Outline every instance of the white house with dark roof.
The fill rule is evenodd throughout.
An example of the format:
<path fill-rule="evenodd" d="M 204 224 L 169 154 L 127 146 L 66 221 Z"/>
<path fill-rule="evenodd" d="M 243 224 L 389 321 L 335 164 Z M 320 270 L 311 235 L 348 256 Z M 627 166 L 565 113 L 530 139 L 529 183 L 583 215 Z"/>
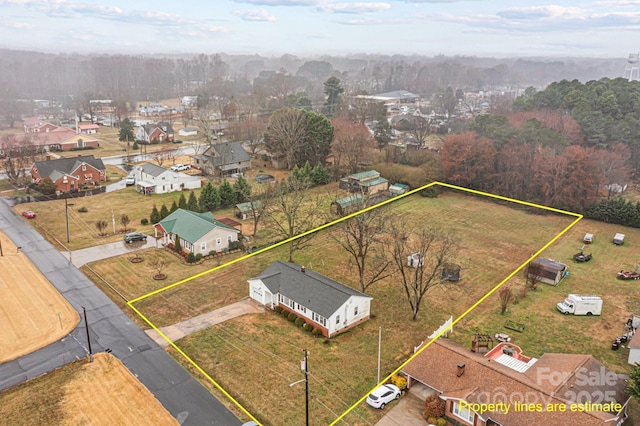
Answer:
<path fill-rule="evenodd" d="M 251 167 L 251 158 L 240 142 L 233 141 L 231 142 L 217 143 L 210 146 L 203 154 L 193 156 L 195 166 L 200 169 L 205 173 L 213 175 L 219 174 L 224 175 L 229 175 L 235 173 L 242 173 Z"/>
<path fill-rule="evenodd" d="M 196 176 L 191 176 L 184 173 L 173 171 L 151 163 L 146 163 L 136 171 L 136 187 L 137 191 L 145 194 L 160 193 L 166 193 L 185 190 L 201 188 L 202 184 L 200 177 Z"/>
<path fill-rule="evenodd" d="M 360 292 L 304 267 L 291 262 L 276 261 L 256 277 L 248 280 L 250 297 L 266 307 L 273 309 L 277 306 L 294 313 L 315 327 L 320 329 L 325 337 L 331 337 L 369 319 L 370 315 L 370 305 L 372 297 Z"/>
<path fill-rule="evenodd" d="M 155 225 L 157 239 L 157 232 L 160 231 L 163 244 L 175 244 L 176 235 L 179 237 L 182 248 L 187 251 L 197 254 L 208 255 L 211 251 L 222 252 L 230 248 L 233 242 L 237 242 L 240 231 L 219 221 L 217 221 L 211 212 L 200 213 L 182 209 L 178 209 Z"/>

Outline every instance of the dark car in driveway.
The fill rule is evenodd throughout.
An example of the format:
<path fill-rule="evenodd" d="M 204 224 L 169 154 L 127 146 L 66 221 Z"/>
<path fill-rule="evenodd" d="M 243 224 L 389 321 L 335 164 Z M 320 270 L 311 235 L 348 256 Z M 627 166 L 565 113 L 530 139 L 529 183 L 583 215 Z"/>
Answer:
<path fill-rule="evenodd" d="M 124 239 L 125 243 L 132 243 L 136 241 L 146 241 L 147 237 L 145 234 L 137 233 L 128 233 L 124 235 Z"/>

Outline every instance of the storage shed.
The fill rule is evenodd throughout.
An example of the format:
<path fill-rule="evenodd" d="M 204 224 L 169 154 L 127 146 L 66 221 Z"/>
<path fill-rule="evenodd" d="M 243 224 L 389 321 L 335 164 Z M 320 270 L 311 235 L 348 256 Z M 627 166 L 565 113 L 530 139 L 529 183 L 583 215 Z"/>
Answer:
<path fill-rule="evenodd" d="M 531 262 L 527 270 L 527 274 L 530 278 L 537 277 L 537 281 L 552 285 L 557 285 L 564 277 L 568 276 L 568 266 L 565 264 L 555 260 L 544 258 L 538 258 Z"/>
<path fill-rule="evenodd" d="M 616 233 L 614 237 L 613 241 L 615 245 L 622 245 L 624 242 L 625 235 L 620 233 Z"/>

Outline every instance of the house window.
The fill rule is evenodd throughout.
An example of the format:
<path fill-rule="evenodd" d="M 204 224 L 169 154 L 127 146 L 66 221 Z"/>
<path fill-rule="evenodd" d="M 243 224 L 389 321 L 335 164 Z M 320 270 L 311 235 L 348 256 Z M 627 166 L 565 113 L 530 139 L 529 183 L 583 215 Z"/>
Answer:
<path fill-rule="evenodd" d="M 336 324 L 339 324 L 340 322 L 340 315 L 337 315 L 336 318 Z"/>
<path fill-rule="evenodd" d="M 354 316 L 357 316 L 358 314 L 358 306 L 355 306 L 354 309 Z"/>
<path fill-rule="evenodd" d="M 206 242 L 202 242 L 201 245 L 201 249 L 200 247 L 201 252 L 205 252 L 206 250 Z"/>
<path fill-rule="evenodd" d="M 228 235 L 227 237 L 227 241 L 228 243 L 232 241 L 232 239 L 231 235 Z"/>
<path fill-rule="evenodd" d="M 454 401 L 453 403 L 452 412 L 458 417 L 472 424 L 474 423 L 474 420 L 475 414 L 466 407 L 462 408 L 460 406 L 458 402 Z"/>
<path fill-rule="evenodd" d="M 82 171 L 86 171 L 86 165 L 82 165 Z"/>
<path fill-rule="evenodd" d="M 221 245 L 221 238 L 217 238 L 216 243 L 217 245 Z"/>

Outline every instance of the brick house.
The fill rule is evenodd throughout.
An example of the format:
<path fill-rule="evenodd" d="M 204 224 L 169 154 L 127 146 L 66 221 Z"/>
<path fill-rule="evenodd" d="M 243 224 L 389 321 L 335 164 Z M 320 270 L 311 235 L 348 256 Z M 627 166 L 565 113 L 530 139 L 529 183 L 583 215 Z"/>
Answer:
<path fill-rule="evenodd" d="M 82 185 L 96 185 L 100 182 L 106 182 L 106 168 L 102 160 L 91 155 L 87 156 L 81 156 L 42 161 L 35 162 L 31 168 L 31 175 L 34 182 L 38 183 L 47 177 L 55 184 L 57 192 L 72 192 L 77 191 Z"/>
<path fill-rule="evenodd" d="M 630 398 L 626 390 L 627 385 L 624 379 L 606 368 L 591 355 L 551 353 L 545 353 L 539 359 L 525 356 L 519 347 L 511 343 L 501 342 L 483 355 L 447 339 L 438 339 L 413 358 L 401 371 L 407 376 L 409 387 L 422 383 L 435 392 L 445 403 L 445 416 L 454 419 L 461 425 L 486 426 L 521 426 L 571 425 L 594 426 L 621 425 L 627 417 L 626 408 Z M 481 410 L 479 403 L 496 405 Z M 583 410 L 571 408 L 572 404 L 582 404 Z M 586 404 L 602 404 L 594 407 Z"/>

